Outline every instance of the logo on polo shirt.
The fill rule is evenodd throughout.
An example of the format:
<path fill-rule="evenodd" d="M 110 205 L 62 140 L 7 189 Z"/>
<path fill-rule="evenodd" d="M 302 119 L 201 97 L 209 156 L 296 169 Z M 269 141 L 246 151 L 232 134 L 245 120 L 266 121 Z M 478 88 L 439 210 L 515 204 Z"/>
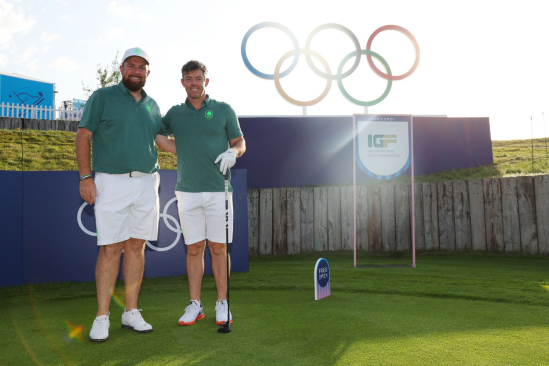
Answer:
<path fill-rule="evenodd" d="M 151 111 L 151 109 L 149 105 L 147 105 L 146 108 L 150 113 Z"/>
<path fill-rule="evenodd" d="M 212 119 L 213 117 L 213 111 L 211 110 L 207 110 L 205 114 L 206 119 Z"/>

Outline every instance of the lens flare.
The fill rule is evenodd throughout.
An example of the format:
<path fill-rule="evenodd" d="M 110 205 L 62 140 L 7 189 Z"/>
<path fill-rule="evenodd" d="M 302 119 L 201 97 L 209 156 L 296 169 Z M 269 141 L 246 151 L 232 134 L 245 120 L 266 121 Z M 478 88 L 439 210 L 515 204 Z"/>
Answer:
<path fill-rule="evenodd" d="M 73 323 L 68 320 L 65 321 L 67 327 L 68 335 L 69 339 L 74 340 L 76 340 L 82 343 L 84 340 L 84 333 L 83 331 L 84 329 L 82 325 L 78 325 Z"/>
<path fill-rule="evenodd" d="M 74 365 L 61 351 L 57 346 L 50 335 L 47 331 L 42 321 L 37 308 L 34 298 L 33 293 L 32 286 L 29 284 L 27 287 L 29 298 L 33 311 L 40 327 L 42 332 L 51 345 L 53 350 L 62 358 L 65 364 Z"/>
<path fill-rule="evenodd" d="M 116 291 L 113 291 L 112 296 L 112 298 L 116 305 L 118 305 L 121 309 L 125 309 L 125 303 L 121 298 L 121 294 L 117 294 Z"/>

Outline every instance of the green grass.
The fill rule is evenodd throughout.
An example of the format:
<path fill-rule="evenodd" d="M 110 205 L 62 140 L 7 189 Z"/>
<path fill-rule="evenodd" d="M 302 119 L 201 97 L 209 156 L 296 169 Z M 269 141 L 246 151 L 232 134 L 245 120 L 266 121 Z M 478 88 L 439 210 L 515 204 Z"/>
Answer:
<path fill-rule="evenodd" d="M 52 131 L 10 130 L 0 129 L 0 170 L 21 171 L 74 171 L 79 169 L 76 160 L 74 144 L 75 136 L 75 132 L 59 131 Z M 177 165 L 177 161 L 175 155 L 161 151 L 159 153 L 159 161 L 163 169 L 176 169 Z"/>
<path fill-rule="evenodd" d="M 0 325 L 0 364 L 10 365 L 57 364 L 92 365 L 178 365 L 182 364 L 241 365 L 535 365 L 547 364 L 549 357 L 549 257 L 519 254 L 487 253 L 453 253 L 425 252 L 417 255 L 417 268 L 374 267 L 352 268 L 352 253 L 320 253 L 250 259 L 250 272 L 231 274 L 231 308 L 235 320 L 230 334 L 218 334 L 214 321 L 215 286 L 212 276 L 205 276 L 202 296 L 206 318 L 193 326 L 181 327 L 176 324 L 188 301 L 187 276 L 145 279 L 139 301 L 145 318 L 155 327 L 152 334 L 137 334 L 120 328 L 121 309 L 112 303 L 110 340 L 103 344 L 90 344 L 87 337 L 96 309 L 94 283 L 56 283 L 0 288 L 0 308 L 4 317 Z M 327 257 L 331 268 L 332 296 L 314 302 L 313 269 L 318 256 Z M 377 255 L 358 253 L 358 265 L 411 265 L 411 255 Z M 68 336 L 67 321 L 82 326 L 83 341 Z M 119 283 L 116 289 L 120 296 L 122 288 Z"/>
<path fill-rule="evenodd" d="M 78 170 L 74 151 L 74 142 L 75 132 L 54 131 L 4 130 L 0 129 L 0 170 L 46 171 L 51 170 Z M 534 171 L 532 167 L 532 157 L 531 140 L 492 141 L 494 164 L 464 169 L 458 169 L 438 173 L 416 176 L 416 182 L 448 181 L 453 180 L 466 180 L 484 178 L 518 176 L 544 174 L 549 174 L 549 162 L 546 150 L 545 139 L 534 139 Z M 159 162 L 162 169 L 176 169 L 177 164 L 176 157 L 172 154 L 159 151 Z M 408 183 L 411 178 L 407 176 L 402 176 L 388 183 Z M 362 184 L 378 184 L 377 180 L 368 180 Z"/>

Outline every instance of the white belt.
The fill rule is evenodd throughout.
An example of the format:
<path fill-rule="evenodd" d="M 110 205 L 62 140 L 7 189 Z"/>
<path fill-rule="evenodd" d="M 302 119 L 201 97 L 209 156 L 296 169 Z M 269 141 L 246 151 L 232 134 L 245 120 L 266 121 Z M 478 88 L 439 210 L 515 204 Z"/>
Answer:
<path fill-rule="evenodd" d="M 140 177 L 144 176 L 151 175 L 151 173 L 147 173 L 136 171 L 132 171 L 134 172 L 120 174 L 116 174 L 102 173 L 98 172 L 97 174 L 107 174 L 117 176 L 127 176 L 132 178 L 136 177 Z"/>

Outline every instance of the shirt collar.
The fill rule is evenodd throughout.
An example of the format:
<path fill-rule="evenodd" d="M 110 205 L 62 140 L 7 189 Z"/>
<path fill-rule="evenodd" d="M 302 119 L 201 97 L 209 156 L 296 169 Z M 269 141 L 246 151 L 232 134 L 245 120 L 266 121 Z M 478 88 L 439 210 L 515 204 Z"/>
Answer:
<path fill-rule="evenodd" d="M 203 100 L 201 106 L 200 110 L 201 109 L 207 106 L 211 103 L 211 100 L 208 94 L 206 94 L 206 97 L 204 101 Z M 185 104 L 190 108 L 195 109 L 191 102 L 190 103 L 188 96 L 185 101 Z"/>
<path fill-rule="evenodd" d="M 121 80 L 118 86 L 121 92 L 125 95 L 130 95 L 133 99 L 133 96 L 123 83 Z M 143 100 L 148 96 L 144 89 L 141 89 L 142 100 Z"/>

